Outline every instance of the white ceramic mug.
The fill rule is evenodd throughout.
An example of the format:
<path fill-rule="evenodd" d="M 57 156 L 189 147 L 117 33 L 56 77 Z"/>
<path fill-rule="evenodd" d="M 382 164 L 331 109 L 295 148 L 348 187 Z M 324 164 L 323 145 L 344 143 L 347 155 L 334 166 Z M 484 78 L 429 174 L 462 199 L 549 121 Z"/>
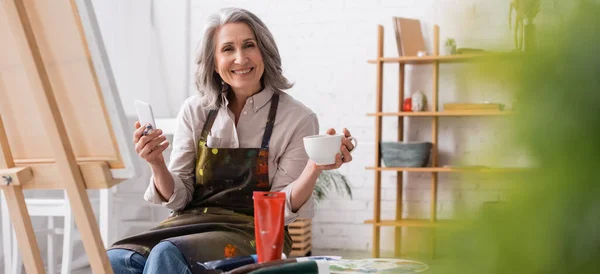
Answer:
<path fill-rule="evenodd" d="M 303 138 L 305 150 L 310 159 L 314 161 L 318 165 L 324 165 L 335 164 L 335 160 L 336 154 L 341 153 L 341 149 L 343 134 L 337 134 L 335 135 L 318 135 L 308 136 Z M 358 147 L 358 142 L 356 138 L 352 137 L 346 138 L 351 141 L 354 140 L 354 148 Z"/>

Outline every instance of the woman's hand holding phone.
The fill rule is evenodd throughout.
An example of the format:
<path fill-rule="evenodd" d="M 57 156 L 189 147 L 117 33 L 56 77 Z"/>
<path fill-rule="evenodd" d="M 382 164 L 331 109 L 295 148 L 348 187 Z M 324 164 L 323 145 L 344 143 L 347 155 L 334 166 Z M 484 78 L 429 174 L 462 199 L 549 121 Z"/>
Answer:
<path fill-rule="evenodd" d="M 153 129 L 149 124 L 141 125 L 139 121 L 136 121 L 135 126 L 136 129 L 134 133 L 133 140 L 135 146 L 135 150 L 138 155 L 147 162 L 151 165 L 164 165 L 165 163 L 164 158 L 162 153 L 170 145 L 166 138 L 163 134 L 162 130 L 158 129 Z"/>

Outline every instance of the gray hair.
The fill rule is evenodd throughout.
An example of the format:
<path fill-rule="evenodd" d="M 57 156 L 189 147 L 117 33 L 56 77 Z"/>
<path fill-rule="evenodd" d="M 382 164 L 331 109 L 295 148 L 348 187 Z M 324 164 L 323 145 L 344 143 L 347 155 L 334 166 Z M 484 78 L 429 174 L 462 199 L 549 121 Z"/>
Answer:
<path fill-rule="evenodd" d="M 215 70 L 215 44 L 214 37 L 216 32 L 219 27 L 228 23 L 246 23 L 253 31 L 264 62 L 264 72 L 261 79 L 264 89 L 268 88 L 272 89 L 276 92 L 288 89 L 294 86 L 282 75 L 281 58 L 273 36 L 261 19 L 249 11 L 239 8 L 224 8 L 209 17 L 206 24 L 204 32 L 204 36 L 199 46 L 199 50 L 196 61 L 198 66 L 196 74 L 196 84 L 203 106 L 212 109 L 220 107 L 221 103 L 221 92 L 223 91 L 222 80 L 218 73 Z"/>

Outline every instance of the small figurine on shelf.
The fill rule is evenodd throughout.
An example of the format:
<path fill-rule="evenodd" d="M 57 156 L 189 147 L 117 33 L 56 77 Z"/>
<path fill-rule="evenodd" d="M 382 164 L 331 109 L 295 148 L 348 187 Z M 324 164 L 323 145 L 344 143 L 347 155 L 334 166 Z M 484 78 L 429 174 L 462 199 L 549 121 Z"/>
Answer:
<path fill-rule="evenodd" d="M 402 108 L 402 111 L 407 112 L 411 112 L 412 110 L 412 99 L 410 98 L 406 98 L 404 101 Z"/>
<path fill-rule="evenodd" d="M 411 107 L 412 111 L 415 112 L 424 111 L 426 108 L 426 98 L 424 94 L 419 90 L 412 95 L 411 100 L 412 98 L 411 102 L 412 106 Z"/>

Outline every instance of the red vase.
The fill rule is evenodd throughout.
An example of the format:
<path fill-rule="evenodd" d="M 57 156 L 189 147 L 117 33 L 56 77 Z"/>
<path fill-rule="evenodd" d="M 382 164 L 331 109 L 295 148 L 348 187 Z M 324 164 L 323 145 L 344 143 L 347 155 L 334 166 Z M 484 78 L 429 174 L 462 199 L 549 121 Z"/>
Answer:
<path fill-rule="evenodd" d="M 407 112 L 411 112 L 412 110 L 412 99 L 410 98 L 406 98 L 404 101 L 402 109 L 402 111 Z"/>

